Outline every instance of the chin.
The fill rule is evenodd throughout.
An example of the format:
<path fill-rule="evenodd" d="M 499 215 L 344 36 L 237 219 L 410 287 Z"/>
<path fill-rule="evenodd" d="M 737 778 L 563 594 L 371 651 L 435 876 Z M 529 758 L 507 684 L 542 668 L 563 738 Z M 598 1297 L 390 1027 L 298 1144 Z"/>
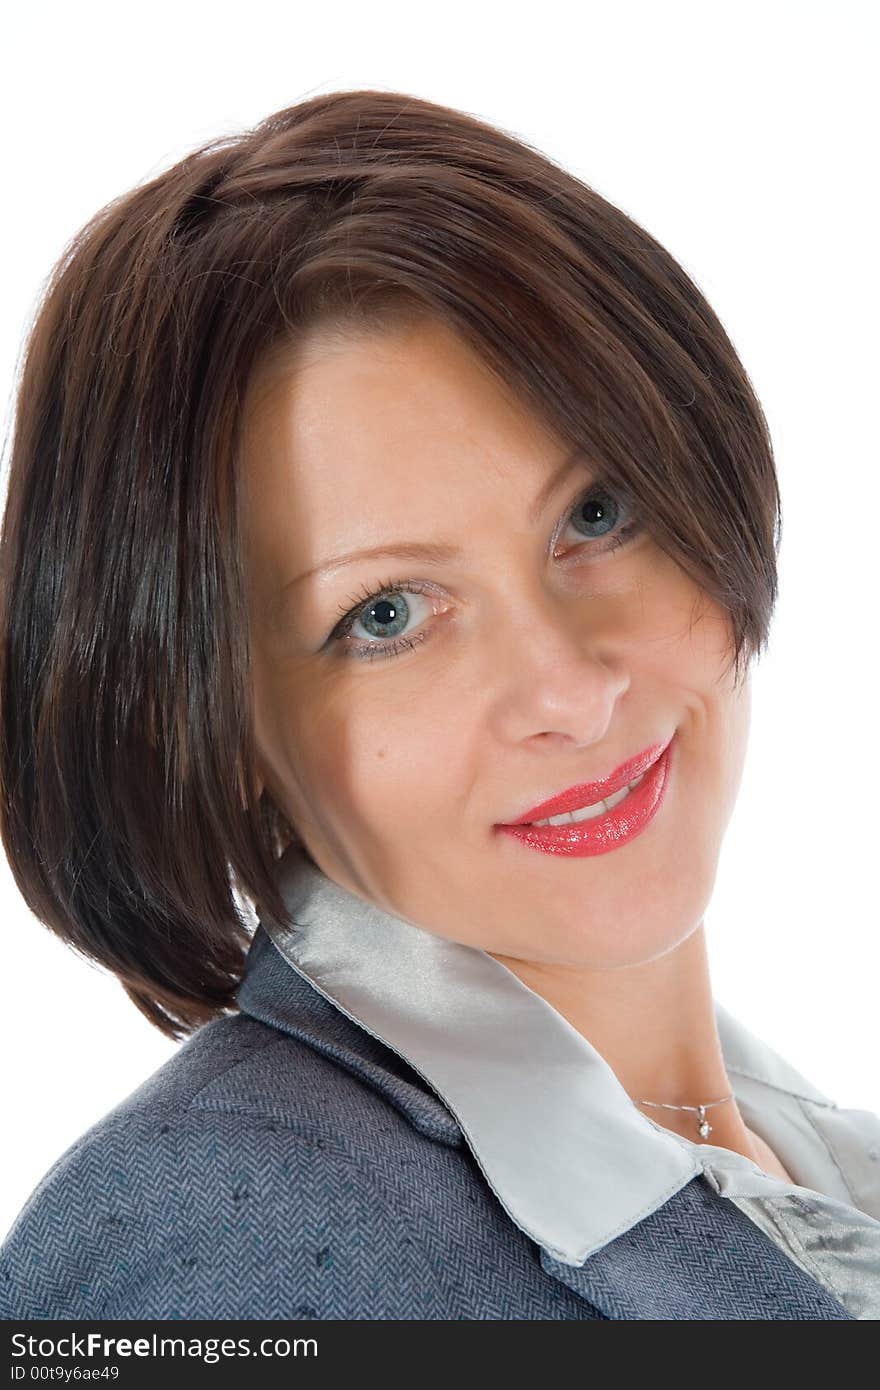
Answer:
<path fill-rule="evenodd" d="M 610 908 L 591 913 L 578 909 L 579 923 L 576 931 L 572 931 L 571 916 L 552 937 L 549 922 L 528 958 L 548 964 L 558 964 L 588 970 L 615 970 L 647 964 L 662 957 L 680 946 L 701 924 L 705 907 L 705 893 L 695 893 L 687 899 L 666 897 L 663 901 L 663 910 L 658 913 L 656 901 L 623 913 Z M 551 940 L 559 944 L 550 949 Z"/>

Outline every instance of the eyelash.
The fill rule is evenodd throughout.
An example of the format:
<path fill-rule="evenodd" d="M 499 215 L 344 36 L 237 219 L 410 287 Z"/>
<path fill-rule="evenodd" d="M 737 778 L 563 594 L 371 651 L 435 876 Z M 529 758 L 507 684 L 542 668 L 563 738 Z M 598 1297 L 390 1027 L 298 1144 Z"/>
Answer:
<path fill-rule="evenodd" d="M 327 644 L 344 639 L 365 607 L 372 602 L 377 601 L 390 592 L 414 593 L 429 596 L 436 592 L 432 586 L 408 579 L 394 578 L 385 581 L 378 587 L 366 586 L 346 599 L 339 609 L 343 615 L 328 637 Z M 384 659 L 414 648 L 426 639 L 427 635 L 424 626 L 411 637 L 401 636 L 386 642 L 371 642 L 362 647 L 349 645 L 345 654 L 359 659 Z M 609 555 L 628 543 L 643 528 L 637 518 L 623 525 L 616 533 L 608 533 L 613 538 L 600 554 Z M 596 492 L 599 485 L 594 482 L 589 491 L 581 496 L 566 515 L 566 520 Z M 584 538 L 584 543 L 589 545 L 589 538 Z"/>

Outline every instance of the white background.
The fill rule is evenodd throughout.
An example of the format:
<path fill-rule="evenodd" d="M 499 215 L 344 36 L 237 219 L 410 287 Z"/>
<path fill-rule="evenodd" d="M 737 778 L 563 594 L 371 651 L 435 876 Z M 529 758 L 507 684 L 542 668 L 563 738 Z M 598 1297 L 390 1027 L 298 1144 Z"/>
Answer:
<path fill-rule="evenodd" d="M 316 93 L 369 85 L 437 100 L 490 120 L 544 150 L 649 229 L 696 279 L 730 334 L 769 416 L 785 507 L 781 589 L 769 653 L 755 670 L 752 733 L 746 771 L 706 919 L 716 996 L 840 1104 L 880 1110 L 878 1058 L 878 638 L 878 295 L 875 161 L 878 135 L 876 9 L 871 3 L 652 3 L 503 5 L 499 3 L 328 5 L 195 4 L 154 0 L 149 6 L 19 4 L 4 23 L 2 289 L 0 353 L 7 422 L 21 337 L 41 284 L 66 240 L 98 207 L 214 135 L 229 133 Z M 172 1054 L 176 1046 L 149 1026 L 112 978 L 62 947 L 24 908 L 0 855 L 4 982 L 0 1035 L 2 1058 L 0 1232 L 5 1231 L 41 1175 L 69 1144 Z"/>

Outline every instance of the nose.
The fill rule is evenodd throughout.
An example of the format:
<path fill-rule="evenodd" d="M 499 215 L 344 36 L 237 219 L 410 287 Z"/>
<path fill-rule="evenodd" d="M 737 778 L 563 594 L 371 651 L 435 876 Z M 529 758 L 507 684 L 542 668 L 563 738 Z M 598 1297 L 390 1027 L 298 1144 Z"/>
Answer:
<path fill-rule="evenodd" d="M 616 703 L 630 686 L 631 677 L 619 643 L 615 644 L 607 623 L 598 624 L 599 606 L 581 595 L 576 599 L 551 595 L 542 589 L 516 598 L 508 592 L 504 613 L 496 617 L 492 639 L 493 718 L 497 735 L 504 741 L 517 744 L 532 738 L 554 749 L 562 742 L 586 746 L 603 740 L 613 722 Z"/>

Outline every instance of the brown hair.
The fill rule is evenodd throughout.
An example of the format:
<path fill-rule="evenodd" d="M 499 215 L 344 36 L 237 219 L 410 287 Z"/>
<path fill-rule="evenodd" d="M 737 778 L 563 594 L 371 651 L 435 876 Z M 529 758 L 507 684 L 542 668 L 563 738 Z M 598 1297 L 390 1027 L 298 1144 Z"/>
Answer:
<path fill-rule="evenodd" d="M 737 677 L 766 643 L 776 593 L 781 507 L 767 424 L 749 379 L 715 313 L 674 258 L 632 219 L 521 139 L 455 109 L 393 91 L 353 90 L 312 97 L 239 134 L 212 141 L 102 209 L 74 237 L 50 275 L 25 342 L 0 548 L 0 834 L 19 891 L 32 912 L 71 947 L 115 973 L 138 1008 L 165 1034 L 178 1040 L 212 1017 L 232 1010 L 250 936 L 241 898 L 287 922 L 272 868 L 294 831 L 267 791 L 256 795 L 246 579 L 241 543 L 237 462 L 244 395 L 258 361 L 320 320 L 377 324 L 422 311 L 451 324 L 562 440 L 602 463 L 602 475 L 635 499 L 654 538 L 729 615 Z"/>

